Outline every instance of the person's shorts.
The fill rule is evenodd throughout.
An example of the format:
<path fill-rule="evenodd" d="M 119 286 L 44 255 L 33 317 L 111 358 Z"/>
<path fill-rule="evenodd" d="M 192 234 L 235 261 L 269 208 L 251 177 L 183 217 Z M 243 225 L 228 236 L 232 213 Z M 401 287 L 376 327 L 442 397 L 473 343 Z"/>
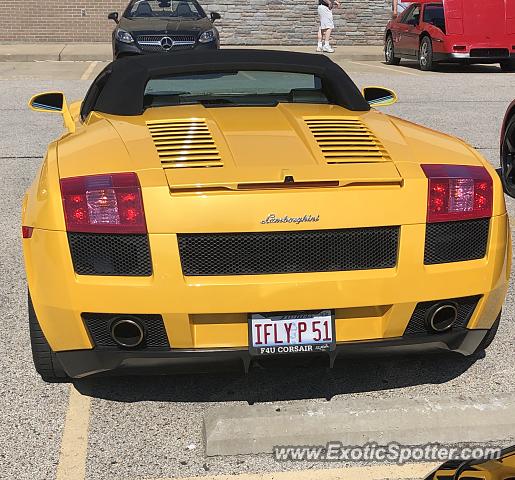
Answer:
<path fill-rule="evenodd" d="M 323 5 L 319 5 L 318 8 L 318 12 L 320 19 L 320 26 L 322 30 L 329 29 L 334 29 L 333 15 L 332 12 L 327 6 Z"/>

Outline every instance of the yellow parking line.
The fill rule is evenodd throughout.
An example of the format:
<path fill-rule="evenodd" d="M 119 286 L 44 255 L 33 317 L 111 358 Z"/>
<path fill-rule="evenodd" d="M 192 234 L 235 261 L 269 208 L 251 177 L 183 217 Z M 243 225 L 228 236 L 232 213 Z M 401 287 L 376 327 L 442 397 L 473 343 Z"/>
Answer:
<path fill-rule="evenodd" d="M 72 385 L 70 389 L 67 414 L 66 415 L 59 459 L 57 470 L 56 480 L 83 480 L 85 477 L 86 459 L 88 442 L 88 433 L 90 417 L 91 398 L 80 394 Z"/>
<path fill-rule="evenodd" d="M 223 475 L 167 479 L 163 478 L 159 479 L 146 479 L 149 480 L 312 480 L 318 478 L 322 478 L 325 480 L 390 480 L 394 479 L 401 480 L 422 479 L 426 476 L 434 469 L 438 467 L 439 463 L 415 463 L 417 464 L 393 465 L 375 465 L 371 466 L 316 470 L 311 469 L 307 470 L 263 473 L 257 474 Z"/>
<path fill-rule="evenodd" d="M 377 68 L 391 71 L 402 74 L 414 76 L 420 76 L 419 74 L 399 68 L 399 69 L 389 67 L 382 65 L 378 65 L 371 63 L 365 63 L 353 61 L 349 62 L 358 65 Z"/>
<path fill-rule="evenodd" d="M 81 77 L 81 80 L 88 80 L 93 72 L 95 68 L 99 62 L 98 61 L 94 61 L 90 63 L 90 64 L 86 69 Z"/>

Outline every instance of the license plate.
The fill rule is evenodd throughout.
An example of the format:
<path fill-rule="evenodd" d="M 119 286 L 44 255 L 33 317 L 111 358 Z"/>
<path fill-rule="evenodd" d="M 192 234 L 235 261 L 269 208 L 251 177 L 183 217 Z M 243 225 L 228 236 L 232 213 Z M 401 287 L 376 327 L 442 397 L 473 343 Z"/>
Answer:
<path fill-rule="evenodd" d="M 334 315 L 332 310 L 318 311 L 283 312 L 262 314 L 250 314 L 249 319 L 249 350 L 252 355 L 270 355 L 304 353 L 314 353 L 335 350 L 334 325 Z"/>

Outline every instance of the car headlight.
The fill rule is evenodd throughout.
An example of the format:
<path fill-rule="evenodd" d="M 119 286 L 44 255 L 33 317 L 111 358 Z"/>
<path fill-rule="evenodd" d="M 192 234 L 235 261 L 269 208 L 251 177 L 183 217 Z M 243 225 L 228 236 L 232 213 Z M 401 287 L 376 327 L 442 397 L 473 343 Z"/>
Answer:
<path fill-rule="evenodd" d="M 134 40 L 131 34 L 126 31 L 122 29 L 118 29 L 116 32 L 116 39 L 121 42 L 130 44 L 134 42 Z"/>
<path fill-rule="evenodd" d="M 202 43 L 208 43 L 214 41 L 216 37 L 215 31 L 216 30 L 212 29 L 202 33 L 199 38 L 199 42 Z"/>

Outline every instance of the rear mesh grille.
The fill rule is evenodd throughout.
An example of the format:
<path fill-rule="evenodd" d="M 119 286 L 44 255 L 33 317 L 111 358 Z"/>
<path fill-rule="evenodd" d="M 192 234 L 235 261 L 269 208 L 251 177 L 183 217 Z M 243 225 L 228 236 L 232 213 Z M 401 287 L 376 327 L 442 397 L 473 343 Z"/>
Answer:
<path fill-rule="evenodd" d="M 434 305 L 443 301 L 440 300 L 436 301 L 430 301 L 417 304 L 407 327 L 403 335 L 418 335 L 422 334 L 433 333 L 430 329 L 426 328 L 425 321 L 426 312 Z M 466 328 L 467 325 L 481 297 L 482 296 L 469 296 L 471 297 L 466 297 L 444 300 L 446 302 L 452 302 L 456 304 L 458 312 L 457 320 L 451 329 L 462 328 Z"/>
<path fill-rule="evenodd" d="M 68 233 L 68 238 L 73 265 L 76 273 L 82 275 L 134 276 L 152 276 L 152 267 L 149 243 L 147 235 L 125 235 L 85 233 Z"/>
<path fill-rule="evenodd" d="M 306 123 L 318 144 L 328 164 L 333 164 L 359 162 L 373 162 L 390 160 L 387 151 L 381 143 L 369 129 L 357 117 L 303 117 Z"/>
<path fill-rule="evenodd" d="M 145 333 L 145 341 L 136 349 L 168 349 L 170 348 L 166 332 L 161 315 L 125 315 L 113 314 L 91 313 L 83 313 L 82 317 L 95 347 L 114 348 L 120 348 L 111 337 L 110 332 L 112 321 L 118 317 L 131 317 L 136 319 L 143 326 Z"/>
<path fill-rule="evenodd" d="M 205 119 L 184 119 L 182 120 L 148 121 L 147 124 L 158 153 L 163 168 L 206 167 L 223 167 L 223 162 Z"/>
<path fill-rule="evenodd" d="M 427 265 L 465 261 L 484 258 L 486 254 L 489 232 L 490 219 L 477 219 L 464 221 L 427 224 L 426 229 L 426 233 L 424 263 Z"/>
<path fill-rule="evenodd" d="M 379 269 L 396 267 L 400 227 L 388 227 L 360 228 L 350 229 L 289 232 L 207 234 L 179 234 L 178 239 L 183 273 L 188 276 L 247 275 L 317 272 Z"/>
<path fill-rule="evenodd" d="M 476 57 L 497 58 L 510 58 L 510 51 L 506 48 L 486 48 L 484 49 L 470 49 L 470 56 L 474 58 Z"/>

